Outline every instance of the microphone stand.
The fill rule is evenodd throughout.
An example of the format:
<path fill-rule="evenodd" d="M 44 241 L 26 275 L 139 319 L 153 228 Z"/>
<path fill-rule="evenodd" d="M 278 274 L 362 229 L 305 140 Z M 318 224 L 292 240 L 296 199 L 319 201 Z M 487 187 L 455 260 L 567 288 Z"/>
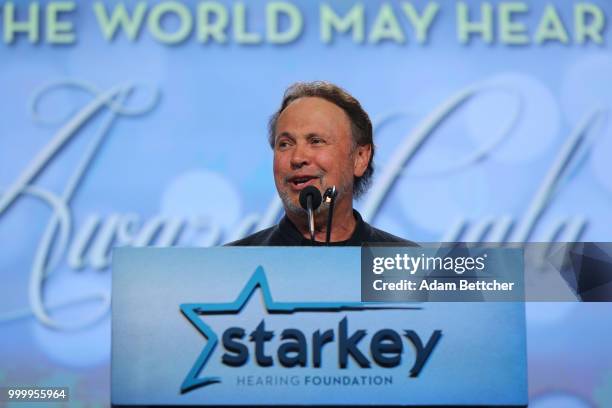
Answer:
<path fill-rule="evenodd" d="M 326 190 L 323 196 L 326 203 L 329 204 L 329 209 L 327 222 L 326 237 L 326 245 L 329 245 L 331 236 L 332 223 L 334 207 L 335 199 L 337 195 L 337 191 L 335 185 Z"/>
<path fill-rule="evenodd" d="M 312 201 L 312 195 L 309 194 L 307 197 L 307 209 L 309 225 L 309 229 L 311 240 L 312 245 L 314 245 L 315 239 L 315 228 L 314 217 Z"/>

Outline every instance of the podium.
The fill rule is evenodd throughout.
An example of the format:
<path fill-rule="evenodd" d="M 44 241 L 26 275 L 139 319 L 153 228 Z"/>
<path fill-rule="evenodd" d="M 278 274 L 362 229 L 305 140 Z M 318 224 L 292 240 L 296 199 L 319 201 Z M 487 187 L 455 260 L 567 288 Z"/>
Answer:
<path fill-rule="evenodd" d="M 118 248 L 113 254 L 111 400 L 113 406 L 275 406 L 343 405 L 384 406 L 527 406 L 527 378 L 524 304 L 519 302 L 467 303 L 364 303 L 360 301 L 360 248 L 264 247 L 223 247 L 219 248 Z"/>

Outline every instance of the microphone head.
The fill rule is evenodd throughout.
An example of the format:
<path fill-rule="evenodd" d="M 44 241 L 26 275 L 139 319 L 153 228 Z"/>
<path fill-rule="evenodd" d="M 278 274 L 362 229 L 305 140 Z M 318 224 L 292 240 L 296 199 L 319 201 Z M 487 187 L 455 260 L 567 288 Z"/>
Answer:
<path fill-rule="evenodd" d="M 323 200 L 328 204 L 332 202 L 337 196 L 337 190 L 335 184 L 331 187 L 327 188 L 323 195 Z"/>
<path fill-rule="evenodd" d="M 300 192 L 299 199 L 300 204 L 303 209 L 307 210 L 307 199 L 309 195 L 311 197 L 312 211 L 316 210 L 320 205 L 322 201 L 322 196 L 319 190 L 315 187 L 311 185 L 306 187 Z"/>

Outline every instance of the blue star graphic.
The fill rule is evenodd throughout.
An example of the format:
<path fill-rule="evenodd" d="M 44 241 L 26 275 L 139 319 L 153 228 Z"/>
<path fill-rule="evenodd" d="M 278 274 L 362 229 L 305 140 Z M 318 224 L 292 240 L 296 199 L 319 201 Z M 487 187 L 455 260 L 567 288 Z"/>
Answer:
<path fill-rule="evenodd" d="M 419 310 L 421 307 L 393 306 L 374 305 L 358 302 L 275 302 L 272 297 L 266 276 L 262 266 L 258 266 L 234 302 L 224 303 L 188 303 L 180 305 L 180 309 L 183 314 L 203 336 L 207 339 L 207 343 L 181 385 L 181 393 L 185 393 L 204 386 L 221 382 L 221 378 L 208 376 L 199 378 L 199 376 L 213 352 L 218 342 L 218 335 L 198 316 L 210 314 L 235 314 L 241 311 L 257 288 L 261 288 L 265 307 L 268 313 L 285 313 L 290 314 L 296 312 L 327 312 L 392 309 L 406 309 Z"/>

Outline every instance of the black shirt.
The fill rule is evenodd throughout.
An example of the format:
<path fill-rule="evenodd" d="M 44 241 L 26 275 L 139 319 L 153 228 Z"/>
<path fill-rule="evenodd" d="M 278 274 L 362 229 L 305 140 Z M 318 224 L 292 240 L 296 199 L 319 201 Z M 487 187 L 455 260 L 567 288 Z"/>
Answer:
<path fill-rule="evenodd" d="M 229 246 L 306 246 L 313 245 L 310 239 L 305 238 L 287 216 L 285 215 L 277 225 L 260 231 L 244 238 L 227 244 Z M 365 243 L 397 243 L 410 246 L 417 246 L 414 242 L 403 239 L 381 230 L 373 227 L 364 221 L 359 213 L 355 210 L 353 210 L 356 222 L 355 230 L 349 239 L 345 241 L 331 242 L 329 246 L 360 246 Z M 325 242 L 315 242 L 314 246 L 325 246 Z"/>

